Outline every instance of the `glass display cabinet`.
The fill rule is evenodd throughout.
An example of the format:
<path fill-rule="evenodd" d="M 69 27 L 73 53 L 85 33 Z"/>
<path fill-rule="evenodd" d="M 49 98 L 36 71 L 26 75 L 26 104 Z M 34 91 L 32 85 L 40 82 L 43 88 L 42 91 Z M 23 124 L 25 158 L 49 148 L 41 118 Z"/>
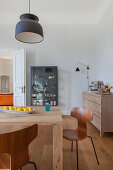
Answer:
<path fill-rule="evenodd" d="M 44 106 L 44 105 L 49 103 L 52 106 L 57 106 L 58 104 L 58 74 L 57 67 L 55 66 L 31 66 L 31 80 L 30 78 L 31 86 L 30 90 L 31 92 L 31 98 L 30 102 L 31 106 Z"/>

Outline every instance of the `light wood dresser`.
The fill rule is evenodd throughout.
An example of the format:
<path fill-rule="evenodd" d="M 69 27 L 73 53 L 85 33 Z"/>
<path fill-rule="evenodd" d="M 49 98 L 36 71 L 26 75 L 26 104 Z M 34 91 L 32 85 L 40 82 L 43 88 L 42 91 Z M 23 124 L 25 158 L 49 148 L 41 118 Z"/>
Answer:
<path fill-rule="evenodd" d="M 102 94 L 102 95 L 99 94 L 95 92 L 83 92 L 83 107 L 87 109 L 91 109 L 93 112 L 93 120 L 90 122 L 100 131 L 100 135 L 103 136 L 104 134 L 104 132 L 113 132 L 113 94 L 109 95 Z"/>

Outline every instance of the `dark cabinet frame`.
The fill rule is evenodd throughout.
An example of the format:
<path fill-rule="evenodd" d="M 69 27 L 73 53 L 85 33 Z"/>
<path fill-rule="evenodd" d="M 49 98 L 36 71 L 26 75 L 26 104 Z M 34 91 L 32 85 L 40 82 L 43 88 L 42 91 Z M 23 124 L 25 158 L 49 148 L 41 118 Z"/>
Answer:
<path fill-rule="evenodd" d="M 58 67 L 56 66 L 31 66 L 30 69 L 30 105 L 32 106 L 33 105 L 32 102 L 32 90 L 33 86 L 32 88 L 33 84 L 32 80 L 33 80 L 32 76 L 32 72 L 35 68 L 36 71 L 36 68 L 38 72 L 38 69 L 42 69 L 43 81 L 43 107 L 45 104 L 45 91 L 44 90 L 46 87 L 45 83 L 46 79 L 45 80 L 46 75 L 45 70 L 48 69 L 54 69 L 55 71 L 55 78 L 56 84 L 55 82 L 56 86 L 55 84 L 56 87 L 55 88 L 56 94 L 55 92 L 56 98 L 55 96 L 56 106 L 58 106 Z M 48 98 L 49 100 L 49 97 Z"/>

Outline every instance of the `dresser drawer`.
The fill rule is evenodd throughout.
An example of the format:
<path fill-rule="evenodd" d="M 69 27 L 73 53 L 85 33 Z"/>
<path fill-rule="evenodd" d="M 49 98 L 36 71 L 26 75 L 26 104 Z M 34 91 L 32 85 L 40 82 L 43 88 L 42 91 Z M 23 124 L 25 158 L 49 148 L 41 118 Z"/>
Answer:
<path fill-rule="evenodd" d="M 83 99 L 83 107 L 85 107 L 87 109 L 91 109 L 94 114 L 97 115 L 100 119 L 101 117 L 101 112 L 102 108 L 101 110 L 101 105 L 95 103 L 86 99 Z"/>
<path fill-rule="evenodd" d="M 90 122 L 99 130 L 101 130 L 101 119 L 97 117 L 97 116 L 93 114 L 93 120 Z"/>
<path fill-rule="evenodd" d="M 87 93 L 83 93 L 83 99 L 86 99 L 93 102 L 101 105 L 101 95 L 93 94 Z"/>

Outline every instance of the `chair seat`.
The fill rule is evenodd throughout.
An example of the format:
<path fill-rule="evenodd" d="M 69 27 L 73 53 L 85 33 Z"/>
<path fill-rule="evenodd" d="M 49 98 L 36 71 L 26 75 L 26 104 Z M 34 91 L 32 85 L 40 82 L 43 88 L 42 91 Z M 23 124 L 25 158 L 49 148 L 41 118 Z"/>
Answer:
<path fill-rule="evenodd" d="M 6 170 L 10 170 L 10 155 L 5 153 L 1 153 L 3 154 L 0 154 L 0 170 L 2 169 Z M 28 151 L 29 157 L 30 158 L 31 157 L 31 153 L 29 152 Z"/>
<path fill-rule="evenodd" d="M 81 132 L 78 133 L 78 129 L 74 130 L 68 129 L 64 129 L 63 132 L 63 137 L 68 140 L 73 141 L 77 141 L 85 139 L 87 136 L 85 133 Z"/>
<path fill-rule="evenodd" d="M 0 155 L 0 169 L 9 170 L 10 168 L 10 155 L 5 153 L 1 154 Z"/>

